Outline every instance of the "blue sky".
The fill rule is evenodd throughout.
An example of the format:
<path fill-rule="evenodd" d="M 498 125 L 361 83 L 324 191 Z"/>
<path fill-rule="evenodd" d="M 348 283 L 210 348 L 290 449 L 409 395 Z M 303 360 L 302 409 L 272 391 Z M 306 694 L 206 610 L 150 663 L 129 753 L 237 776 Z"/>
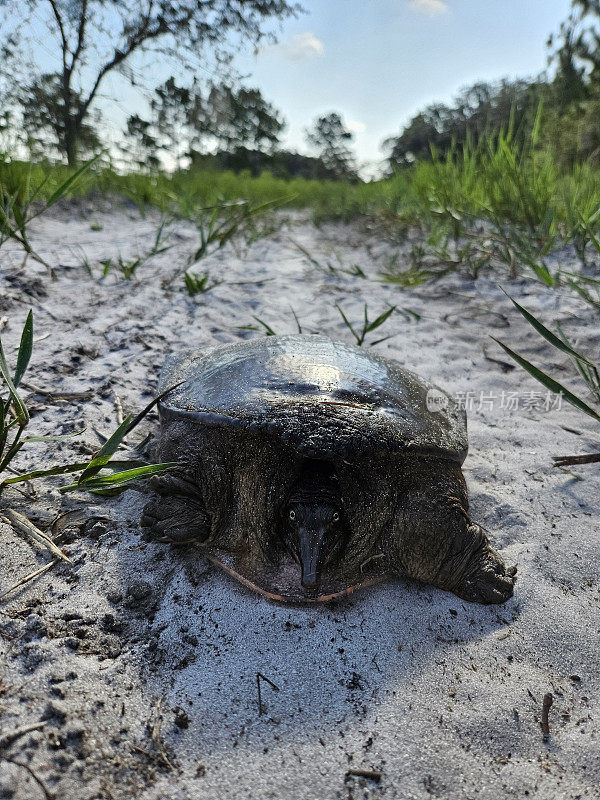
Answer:
<path fill-rule="evenodd" d="M 448 102 L 459 89 L 478 80 L 492 80 L 507 76 L 534 76 L 546 67 L 547 59 L 546 39 L 569 14 L 570 0 L 356 0 L 302 0 L 307 12 L 280 25 L 278 45 L 264 47 L 257 55 L 247 51 L 236 56 L 235 65 L 250 86 L 258 86 L 266 98 L 282 111 L 288 123 L 283 144 L 308 153 L 303 131 L 316 116 L 334 110 L 340 112 L 355 135 L 354 147 L 368 174 L 383 157 L 380 145 L 383 138 L 398 132 L 414 113 L 431 102 Z M 144 115 L 146 101 L 140 87 L 130 87 L 121 77 L 112 74 L 102 86 L 101 108 L 114 131 L 122 130 L 127 115 L 134 112 Z M 34 56 L 42 69 L 56 69 L 57 58 L 40 15 L 34 17 L 37 48 Z M 175 63 L 144 62 L 144 57 L 138 57 L 132 65 L 151 87 L 174 72 Z M 209 78 L 202 53 L 193 60 L 200 68 L 198 75 Z M 180 83 L 188 82 L 192 76 L 179 73 Z"/>
<path fill-rule="evenodd" d="M 318 114 L 338 109 L 355 130 L 355 146 L 361 160 L 369 162 L 381 160 L 380 142 L 387 136 L 398 131 L 411 116 L 429 102 L 447 102 L 460 88 L 479 79 L 491 80 L 506 76 L 530 76 L 546 68 L 546 39 L 568 15 L 570 0 L 363 0 L 303 0 L 308 13 L 284 24 L 279 44 L 257 55 L 237 58 L 237 64 L 276 106 L 282 109 L 288 121 L 286 141 L 295 148 L 306 150 L 302 129 Z"/>

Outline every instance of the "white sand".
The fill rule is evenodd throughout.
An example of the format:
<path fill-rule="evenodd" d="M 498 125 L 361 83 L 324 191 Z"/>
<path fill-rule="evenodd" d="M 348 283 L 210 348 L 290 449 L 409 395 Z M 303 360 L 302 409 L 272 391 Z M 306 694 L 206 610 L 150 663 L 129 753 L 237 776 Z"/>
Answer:
<path fill-rule="evenodd" d="M 515 597 L 501 607 L 472 606 L 447 593 L 407 580 L 378 586 L 324 608 L 276 605 L 246 590 L 196 555 L 142 539 L 138 521 L 149 490 L 129 490 L 114 500 L 62 495 L 41 481 L 34 499 L 8 490 L 1 500 L 46 528 L 59 513 L 78 509 L 93 520 L 65 538 L 74 566 L 61 565 L 0 604 L 0 734 L 45 719 L 45 729 L 19 738 L 3 755 L 28 764 L 60 800 L 224 798 L 491 798 L 600 798 L 599 688 L 600 534 L 597 464 L 565 472 L 551 467 L 551 455 L 595 451 L 594 422 L 568 406 L 547 412 L 501 408 L 501 392 L 520 392 L 520 405 L 542 388 L 519 369 L 504 370 L 483 355 L 508 360 L 488 337 L 495 334 L 580 388 L 569 365 L 531 331 L 489 276 L 470 281 L 453 276 L 408 292 L 375 280 L 393 248 L 352 228 L 332 224 L 319 230 L 301 220 L 237 254 L 229 246 L 198 265 L 228 282 L 191 300 L 178 278 L 166 289 L 162 283 L 179 272 L 198 239 L 191 225 L 173 227 L 170 250 L 147 261 L 131 282 L 91 279 L 81 267 L 83 248 L 98 277 L 100 258 L 134 255 L 150 247 L 158 218 L 104 206 L 104 210 L 65 206 L 37 224 L 33 242 L 57 268 L 58 280 L 52 283 L 31 263 L 20 273 L 16 253 L 0 251 L 0 314 L 10 321 L 1 335 L 11 359 L 28 307 L 34 307 L 36 346 L 26 385 L 49 391 L 92 392 L 93 400 L 65 402 L 36 394 L 30 398 L 35 433 L 67 432 L 85 421 L 87 432 L 57 449 L 30 444 L 18 464 L 23 469 L 48 459 L 86 458 L 116 422 L 115 392 L 127 410 L 138 410 L 153 394 L 164 355 L 182 345 L 204 347 L 254 334 L 236 329 L 259 316 L 279 333 L 296 331 L 290 304 L 306 330 L 352 341 L 333 304 L 338 301 L 352 320 L 359 320 L 366 300 L 373 317 L 392 303 L 419 313 L 419 322 L 396 313 L 379 335 L 398 334 L 375 348 L 456 393 L 474 392 L 475 408 L 469 411 L 470 452 L 465 465 L 474 518 L 489 529 L 508 562 L 519 564 Z M 571 334 L 584 333 L 591 354 L 598 353 L 599 316 L 570 294 L 520 280 L 509 290 L 548 322 L 558 318 Z M 0 523 L 0 591 L 50 559 Z M 35 799 L 44 795 L 23 767 L 0 760 L 0 798 Z M 371 278 L 327 276 L 311 267 L 289 241 L 291 235 L 321 260 L 338 255 L 347 267 L 358 262 Z M 540 721 L 543 694 L 553 693 L 549 741 L 543 742 Z M 276 683 L 278 692 L 262 681 L 265 714 L 258 716 L 256 672 Z M 135 441 L 158 427 L 154 416 L 130 437 Z M 151 739 L 158 699 L 163 723 Z M 260 279 L 265 283 L 231 286 L 232 281 Z M 351 775 L 349 770 L 373 770 L 373 777 Z M 496 401 L 478 408 L 481 392 Z"/>

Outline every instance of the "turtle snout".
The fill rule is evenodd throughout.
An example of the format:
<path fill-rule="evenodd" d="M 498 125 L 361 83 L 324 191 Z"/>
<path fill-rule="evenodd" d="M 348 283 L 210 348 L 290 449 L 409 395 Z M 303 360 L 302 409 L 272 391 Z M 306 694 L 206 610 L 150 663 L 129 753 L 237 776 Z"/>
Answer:
<path fill-rule="evenodd" d="M 311 589 L 317 588 L 319 581 L 320 564 L 322 553 L 322 546 L 325 532 L 323 527 L 317 526 L 301 527 L 298 532 L 299 553 L 301 569 L 301 584 L 304 588 Z"/>

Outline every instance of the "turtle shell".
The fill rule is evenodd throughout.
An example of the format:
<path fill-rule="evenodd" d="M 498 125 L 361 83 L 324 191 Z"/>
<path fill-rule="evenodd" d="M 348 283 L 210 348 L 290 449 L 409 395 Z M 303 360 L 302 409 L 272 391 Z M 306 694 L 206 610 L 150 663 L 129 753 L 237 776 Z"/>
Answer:
<path fill-rule="evenodd" d="M 332 341 L 326 337 L 313 335 L 266 336 L 220 347 L 206 352 L 184 351 L 168 358 L 161 374 L 160 392 L 178 384 L 160 403 L 161 418 L 183 417 L 207 425 L 264 431 L 279 437 L 304 457 L 327 459 L 350 458 L 376 452 L 402 452 L 435 456 L 462 464 L 468 448 L 465 413 L 448 394 L 409 371 L 367 349 Z"/>

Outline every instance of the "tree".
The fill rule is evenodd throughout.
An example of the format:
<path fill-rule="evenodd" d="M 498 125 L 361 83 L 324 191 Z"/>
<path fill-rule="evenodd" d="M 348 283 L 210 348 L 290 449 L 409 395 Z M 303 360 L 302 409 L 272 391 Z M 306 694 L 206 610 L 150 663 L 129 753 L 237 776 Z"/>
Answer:
<path fill-rule="evenodd" d="M 133 154 L 136 164 L 142 169 L 146 167 L 155 168 L 160 165 L 160 159 L 158 155 L 159 148 L 159 144 L 157 139 L 153 133 L 153 128 L 152 123 L 135 114 L 128 118 L 125 133 L 126 137 L 134 142 Z M 128 148 L 123 148 L 126 153 Z"/>
<path fill-rule="evenodd" d="M 79 146 L 84 138 L 84 126 L 105 79 L 109 74 L 120 73 L 134 82 L 136 78 L 130 62 L 137 53 L 169 54 L 184 63 L 187 55 L 195 55 L 208 46 L 222 63 L 237 46 L 248 42 L 256 45 L 268 32 L 265 27 L 270 20 L 283 19 L 299 12 L 301 7 L 286 0 L 118 0 L 29 0 L 28 7 L 37 18 L 42 15 L 55 39 L 60 66 L 52 75 L 35 74 L 30 81 L 31 86 L 57 85 L 59 95 L 46 107 L 54 116 L 48 119 L 47 127 L 54 135 L 57 146 L 71 164 L 76 163 Z M 0 0 L 0 7 L 6 20 L 13 14 L 23 19 L 23 0 Z M 15 32 L 4 33 L 0 46 L 14 58 L 16 53 Z M 21 26 L 21 42 L 35 39 L 35 26 L 30 17 Z"/>
<path fill-rule="evenodd" d="M 242 87 L 235 88 L 226 84 L 212 84 L 207 99 L 205 111 L 200 130 L 211 135 L 227 150 L 248 147 L 272 147 L 278 143 L 280 135 L 285 125 L 284 121 L 277 110 L 264 99 L 259 89 Z"/>
<path fill-rule="evenodd" d="M 155 89 L 154 96 L 150 104 L 154 118 L 158 141 L 162 149 L 170 153 L 179 168 L 181 156 L 188 150 L 184 131 L 190 119 L 191 107 L 191 102 L 196 93 L 196 88 L 195 84 L 190 88 L 178 86 L 173 75 L 166 82 Z"/>
<path fill-rule="evenodd" d="M 181 155 L 191 156 L 193 160 L 199 161 L 201 152 L 206 150 L 207 143 L 216 144 L 230 153 L 248 148 L 272 148 L 278 141 L 284 122 L 275 108 L 264 99 L 259 89 L 250 89 L 242 86 L 235 88 L 228 84 L 212 84 L 205 101 L 197 81 L 189 87 L 178 86 L 173 76 L 155 90 L 149 104 L 150 115 L 148 121 L 136 114 L 129 117 L 124 135 L 135 143 L 134 149 L 138 163 L 156 163 L 156 155 L 160 150 L 173 158 L 179 167 Z"/>
<path fill-rule="evenodd" d="M 411 119 L 399 135 L 386 139 L 381 146 L 390 152 L 387 161 L 393 171 L 417 160 L 430 158 L 432 148 L 441 153 L 447 152 L 456 144 L 460 145 L 470 137 L 475 140 L 487 132 L 496 133 L 502 129 L 507 130 L 511 125 L 514 136 L 519 137 L 526 135 L 528 123 L 532 122 L 540 102 L 548 88 L 546 83 L 539 79 L 532 81 L 518 79 L 513 81 L 505 79 L 495 83 L 479 82 L 463 89 L 457 96 L 452 105 L 432 104 Z"/>
<path fill-rule="evenodd" d="M 591 84 L 596 85 L 600 84 L 600 0 L 572 0 L 572 13 L 567 22 L 566 33 L 573 38 L 572 44 L 568 41 L 568 37 L 564 37 L 562 50 L 571 45 L 573 50 L 572 57 L 573 64 L 583 64 L 584 73 L 588 78 Z"/>
<path fill-rule="evenodd" d="M 548 145 L 552 147 L 563 166 L 571 167 L 576 162 L 585 159 L 597 165 L 600 161 L 600 2 L 596 0 L 572 0 L 570 15 L 560 26 L 558 34 L 549 38 L 548 45 L 551 50 L 550 61 L 556 67 L 552 85 L 552 109 L 546 120 L 543 132 Z"/>
<path fill-rule="evenodd" d="M 564 112 L 571 104 L 586 100 L 589 94 L 585 79 L 585 67 L 578 60 L 578 53 L 579 47 L 576 36 L 576 22 L 575 17 L 572 13 L 567 20 L 561 24 L 558 37 L 550 36 L 547 43 L 548 48 L 553 48 L 557 37 L 559 44 L 551 54 L 549 61 L 557 64 L 553 82 L 554 96 L 554 103 L 560 112 Z"/>
<path fill-rule="evenodd" d="M 354 156 L 348 144 L 353 138 L 353 134 L 346 128 L 340 115 L 334 111 L 324 116 L 318 118 L 313 124 L 312 128 L 306 130 L 306 139 L 309 144 L 318 150 L 320 159 L 331 176 L 340 179 L 357 179 L 357 169 Z"/>
<path fill-rule="evenodd" d="M 63 98 L 58 78 L 55 74 L 44 74 L 23 89 L 20 98 L 23 129 L 26 135 L 25 142 L 32 156 L 45 156 L 54 143 L 62 141 L 65 136 Z M 96 126 L 100 119 L 91 112 L 79 126 L 78 143 L 80 152 L 85 155 L 99 149 L 101 145 Z M 81 98 L 75 97 L 76 103 Z"/>

